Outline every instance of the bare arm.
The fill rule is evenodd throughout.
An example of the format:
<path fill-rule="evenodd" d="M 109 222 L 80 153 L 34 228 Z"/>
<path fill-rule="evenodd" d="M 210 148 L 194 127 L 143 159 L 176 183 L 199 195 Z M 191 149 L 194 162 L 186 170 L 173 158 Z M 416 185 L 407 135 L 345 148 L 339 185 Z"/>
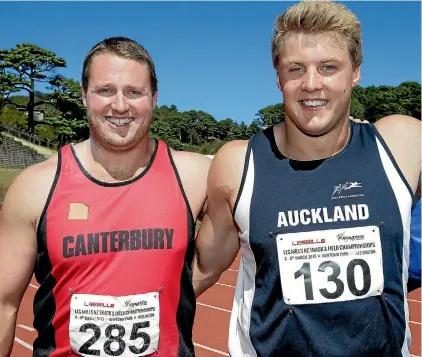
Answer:
<path fill-rule="evenodd" d="M 206 208 L 206 182 L 211 159 L 203 155 L 195 153 L 176 151 L 172 150 L 172 154 L 185 192 L 191 208 L 194 220 L 195 218 L 202 219 L 203 213 Z"/>
<path fill-rule="evenodd" d="M 391 115 L 378 120 L 375 125 L 391 151 L 392 154 L 414 193 L 416 192 L 419 182 L 421 171 L 421 121 L 411 117 L 402 115 Z"/>
<path fill-rule="evenodd" d="M 212 161 L 207 180 L 207 208 L 196 242 L 196 256 L 194 264 L 193 281 L 196 298 L 218 281 L 220 276 L 233 262 L 239 249 L 238 233 L 232 215 L 234 203 L 238 192 L 242 174 L 247 142 L 237 141 L 226 144 L 217 154 Z"/>
<path fill-rule="evenodd" d="M 37 213 L 45 202 L 46 196 L 43 202 L 39 201 L 44 191 L 37 183 L 40 179 L 38 165 L 25 170 L 17 177 L 8 190 L 3 203 L 0 218 L 0 341 L 0 357 L 10 356 L 12 349 L 18 310 L 24 293 L 28 285 L 32 275 L 37 252 L 36 229 Z M 42 187 L 49 180 L 48 175 L 44 175 Z"/>

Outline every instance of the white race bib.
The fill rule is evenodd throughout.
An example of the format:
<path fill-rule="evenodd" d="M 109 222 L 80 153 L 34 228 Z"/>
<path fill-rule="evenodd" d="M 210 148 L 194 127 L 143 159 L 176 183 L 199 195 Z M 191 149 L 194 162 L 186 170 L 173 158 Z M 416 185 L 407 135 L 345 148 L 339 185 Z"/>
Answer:
<path fill-rule="evenodd" d="M 119 297 L 84 294 L 73 294 L 71 299 L 69 332 L 71 349 L 83 356 L 112 356 L 131 357 L 148 355 L 156 351 L 158 347 L 159 337 L 159 292 L 154 292 L 143 294 Z"/>
<path fill-rule="evenodd" d="M 278 234 L 276 238 L 281 282 L 284 300 L 288 305 L 314 304 L 362 299 L 371 296 L 381 295 L 384 287 L 384 281 L 382 259 L 382 253 L 379 230 L 377 226 L 362 227 L 283 234 Z"/>

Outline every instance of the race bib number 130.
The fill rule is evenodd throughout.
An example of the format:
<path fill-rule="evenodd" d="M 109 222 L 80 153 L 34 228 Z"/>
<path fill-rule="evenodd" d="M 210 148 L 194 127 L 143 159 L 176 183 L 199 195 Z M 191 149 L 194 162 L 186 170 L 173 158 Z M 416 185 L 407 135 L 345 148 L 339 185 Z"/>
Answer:
<path fill-rule="evenodd" d="M 71 348 L 78 354 L 84 356 L 116 356 L 129 357 L 149 355 L 158 349 L 159 333 L 159 292 L 153 292 L 145 294 L 119 297 L 83 294 L 73 294 L 71 300 L 69 333 Z"/>
<path fill-rule="evenodd" d="M 283 234 L 278 234 L 276 238 L 281 282 L 284 301 L 288 304 L 292 305 L 326 303 L 361 299 L 366 297 L 380 295 L 384 287 L 384 281 L 382 261 L 382 254 L 379 230 L 377 226 L 362 227 Z"/>

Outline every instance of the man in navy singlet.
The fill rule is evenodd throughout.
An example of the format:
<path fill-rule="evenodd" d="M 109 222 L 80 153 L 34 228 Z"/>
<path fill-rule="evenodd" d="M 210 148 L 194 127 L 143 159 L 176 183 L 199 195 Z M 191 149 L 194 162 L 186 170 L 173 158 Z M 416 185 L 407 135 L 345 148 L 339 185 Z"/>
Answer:
<path fill-rule="evenodd" d="M 410 337 L 407 292 L 412 199 L 420 177 L 420 120 L 402 115 L 391 115 L 371 124 L 360 124 L 349 120 L 352 88 L 359 84 L 362 53 L 360 22 L 345 6 L 329 1 L 305 1 L 291 7 L 277 19 L 272 44 L 272 59 L 285 107 L 285 121 L 270 127 L 246 141 L 234 141 L 223 146 L 213 159 L 208 178 L 208 207 L 197 240 L 197 253 L 194 270 L 194 286 L 197 297 L 217 281 L 222 272 L 231 265 L 241 246 L 241 257 L 229 332 L 229 353 L 231 357 L 340 357 L 409 356 Z"/>

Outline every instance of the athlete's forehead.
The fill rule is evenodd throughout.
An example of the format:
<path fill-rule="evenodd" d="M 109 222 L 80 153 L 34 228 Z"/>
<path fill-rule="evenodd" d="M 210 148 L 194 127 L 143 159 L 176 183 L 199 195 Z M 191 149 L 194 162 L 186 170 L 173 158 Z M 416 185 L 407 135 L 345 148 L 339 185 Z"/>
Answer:
<path fill-rule="evenodd" d="M 104 53 L 106 54 L 100 54 L 94 57 L 90 67 L 89 78 L 89 82 L 96 86 L 100 85 L 112 85 L 125 84 L 131 86 L 150 86 L 150 77 L 149 70 L 146 64 L 130 59 L 125 58 L 112 54 Z"/>
<path fill-rule="evenodd" d="M 317 62 L 321 63 L 336 62 L 351 62 L 351 60 L 346 45 L 337 37 L 329 33 L 311 34 L 296 33 L 287 36 L 280 53 L 279 62 L 281 65 L 286 66 L 293 63 L 306 63 Z"/>

